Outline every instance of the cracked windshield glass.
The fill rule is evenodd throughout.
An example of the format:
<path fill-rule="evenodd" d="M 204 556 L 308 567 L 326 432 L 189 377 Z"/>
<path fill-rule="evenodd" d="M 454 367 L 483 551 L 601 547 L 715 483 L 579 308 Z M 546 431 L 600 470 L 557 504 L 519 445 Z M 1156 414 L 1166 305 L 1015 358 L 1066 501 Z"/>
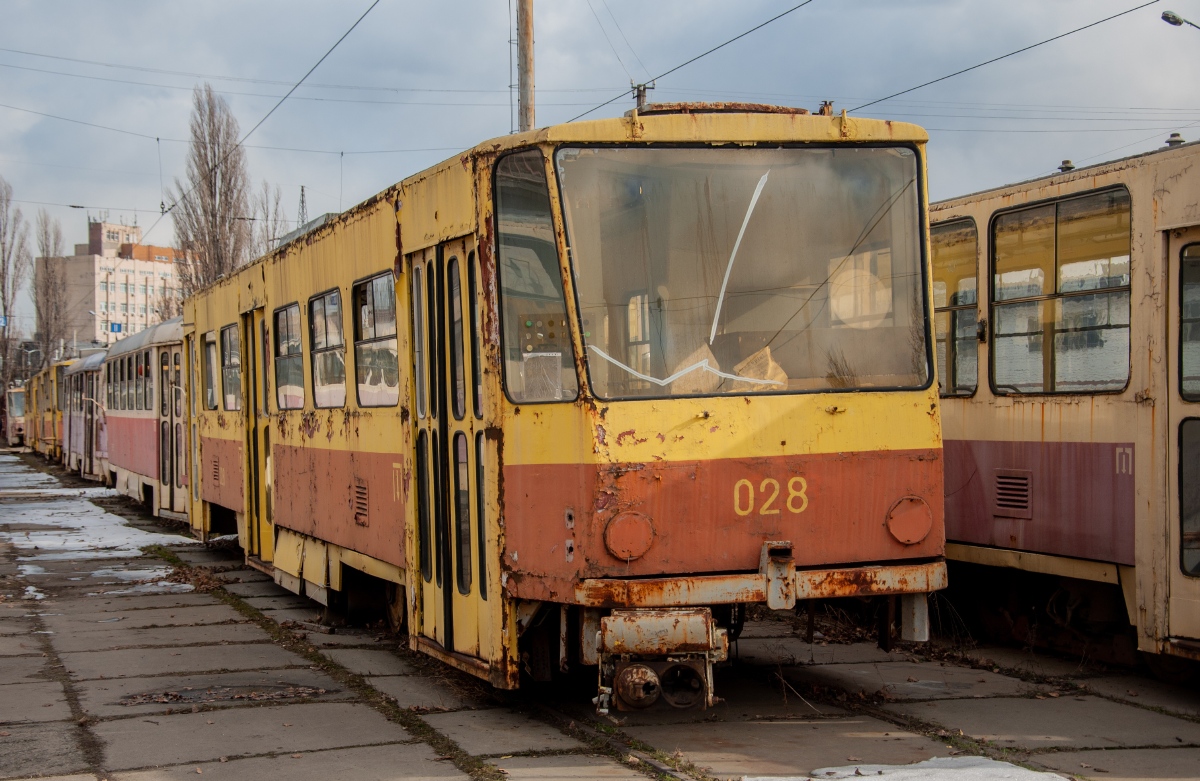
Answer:
<path fill-rule="evenodd" d="M 910 148 L 799 149 L 707 148 L 567 148 L 558 149 L 556 160 L 591 383 L 597 397 L 618 398 L 922 387 L 929 375 L 923 307 L 917 157 Z"/>

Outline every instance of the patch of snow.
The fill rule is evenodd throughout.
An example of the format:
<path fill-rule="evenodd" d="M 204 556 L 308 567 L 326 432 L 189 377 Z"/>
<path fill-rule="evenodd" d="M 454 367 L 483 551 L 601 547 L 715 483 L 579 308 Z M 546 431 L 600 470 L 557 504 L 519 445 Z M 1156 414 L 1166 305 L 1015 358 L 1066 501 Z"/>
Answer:
<path fill-rule="evenodd" d="M 192 584 L 178 583 L 166 581 L 159 581 L 155 583 L 147 583 L 139 584 L 123 589 L 92 593 L 87 596 L 126 596 L 156 594 L 177 594 L 193 592 L 195 588 Z"/>
<path fill-rule="evenodd" d="M 41 600 L 46 598 L 46 595 L 34 586 L 26 586 L 24 594 L 24 598 L 27 599 Z"/>
<path fill-rule="evenodd" d="M 166 578 L 173 570 L 168 566 L 141 569 L 124 569 L 100 568 L 91 573 L 91 577 L 100 578 L 113 578 L 123 581 L 142 581 Z"/>
<path fill-rule="evenodd" d="M 980 757 L 965 756 L 961 757 L 938 757 L 908 765 L 886 765 L 864 764 L 822 768 L 804 776 L 744 776 L 742 781 L 809 781 L 813 779 L 845 779 L 862 777 L 881 778 L 891 781 L 1045 781 L 1062 778 L 1059 774 L 1032 771 L 1012 764 Z"/>

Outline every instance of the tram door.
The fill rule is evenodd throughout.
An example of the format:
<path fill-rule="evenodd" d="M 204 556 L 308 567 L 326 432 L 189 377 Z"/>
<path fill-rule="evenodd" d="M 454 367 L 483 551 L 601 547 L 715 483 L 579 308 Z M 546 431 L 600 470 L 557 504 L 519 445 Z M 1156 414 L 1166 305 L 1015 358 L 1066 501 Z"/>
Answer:
<path fill-rule="evenodd" d="M 1166 536 L 1169 547 L 1167 558 L 1169 575 L 1168 634 L 1173 637 L 1200 639 L 1200 231 L 1200 226 L 1170 231 L 1168 249 L 1170 290 L 1168 297 L 1167 339 L 1170 368 L 1168 396 L 1168 528 Z"/>
<path fill-rule="evenodd" d="M 96 423 L 96 378 L 100 375 L 90 372 L 80 372 L 81 381 L 84 385 L 81 394 L 82 398 L 80 402 L 83 420 L 81 461 L 80 466 L 81 474 L 87 476 L 95 473 L 93 460 L 95 443 L 94 435 Z"/>
<path fill-rule="evenodd" d="M 482 386 L 476 368 L 479 332 L 475 240 L 471 237 L 450 241 L 411 256 L 410 295 L 413 316 L 416 401 L 416 482 L 417 550 L 420 590 L 419 635 L 440 645 L 445 651 L 483 659 L 491 657 L 490 613 L 487 609 L 486 528 L 481 491 L 486 457 L 482 421 Z"/>
<path fill-rule="evenodd" d="M 269 382 L 266 366 L 270 356 L 268 325 L 264 310 L 260 308 L 245 314 L 242 319 L 242 334 L 243 354 L 246 359 L 243 373 L 244 381 L 244 411 L 247 440 L 246 444 L 248 476 L 247 525 L 250 547 L 247 553 L 263 562 L 273 561 L 274 543 L 273 517 L 270 492 L 271 484 Z"/>
<path fill-rule="evenodd" d="M 183 512 L 186 507 L 186 493 L 183 486 L 184 456 L 182 365 L 181 349 L 163 349 L 159 350 L 159 418 L 161 503 L 162 509 L 174 512 Z"/>

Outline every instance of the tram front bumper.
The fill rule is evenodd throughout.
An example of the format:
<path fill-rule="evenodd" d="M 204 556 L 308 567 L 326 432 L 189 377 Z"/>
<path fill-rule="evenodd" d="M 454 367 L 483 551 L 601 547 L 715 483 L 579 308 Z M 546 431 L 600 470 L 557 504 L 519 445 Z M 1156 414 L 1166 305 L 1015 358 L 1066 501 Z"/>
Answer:
<path fill-rule="evenodd" d="M 583 607 L 604 608 L 680 607 L 723 604 L 767 602 L 774 574 L 757 573 L 685 576 L 637 579 L 583 579 L 575 585 L 575 603 Z M 946 561 L 938 559 L 928 562 L 798 570 L 783 577 L 784 583 L 777 585 L 790 589 L 796 601 L 854 596 L 873 596 L 929 593 L 947 587 Z"/>

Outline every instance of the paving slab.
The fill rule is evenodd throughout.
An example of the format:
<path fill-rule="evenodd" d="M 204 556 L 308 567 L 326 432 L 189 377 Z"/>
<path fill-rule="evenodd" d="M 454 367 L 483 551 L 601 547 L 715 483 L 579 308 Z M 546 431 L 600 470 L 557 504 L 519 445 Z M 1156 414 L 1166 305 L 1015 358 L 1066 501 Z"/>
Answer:
<path fill-rule="evenodd" d="M 369 634 L 354 632 L 343 633 L 340 628 L 336 634 L 326 634 L 318 632 L 311 632 L 306 635 L 308 642 L 319 648 L 333 648 L 362 646 L 375 648 L 384 647 L 384 643 L 388 641 L 377 636 Z M 392 639 L 391 644 L 396 643 Z"/>
<path fill-rule="evenodd" d="M 27 633 L 34 629 L 33 622 L 27 617 L 29 608 L 23 608 L 20 614 L 11 614 L 6 617 L 0 617 L 0 636 L 22 635 Z"/>
<path fill-rule="evenodd" d="M 181 560 L 193 566 L 239 566 L 244 564 L 244 559 L 238 555 L 217 551 L 191 549 L 193 550 L 177 550 L 173 553 Z"/>
<path fill-rule="evenodd" d="M 48 615 L 42 617 L 47 628 L 58 633 L 63 633 L 105 628 L 110 625 L 119 624 L 121 628 L 136 627 L 196 625 L 246 621 L 243 617 L 225 604 L 203 606 L 147 609 L 124 611 L 112 611 L 102 615 L 82 613 L 78 614 Z"/>
<path fill-rule="evenodd" d="M 1133 676 L 1103 676 L 1079 682 L 1088 690 L 1105 696 L 1148 707 L 1159 708 L 1167 711 L 1192 717 L 1200 717 L 1200 689 L 1193 687 L 1171 685 L 1150 679 Z"/>
<path fill-rule="evenodd" d="M 991 741 L 999 747 L 1017 747 L 1028 750 L 1053 747 L 1076 748 L 1101 748 L 1200 745 L 1200 724 L 1096 697 L 1076 697 L 1069 696 L 1035 701 L 1022 698 L 995 698 L 982 702 L 971 700 L 949 700 L 888 706 L 888 710 L 951 729 L 960 729 L 976 739 Z"/>
<path fill-rule="evenodd" d="M 797 637 L 795 627 L 790 623 L 782 621 L 746 621 L 738 639 L 759 638 L 772 638 Z"/>
<path fill-rule="evenodd" d="M 289 593 L 284 595 L 249 597 L 244 598 L 246 603 L 259 610 L 282 610 L 286 609 L 297 610 L 306 610 L 318 609 L 313 601 L 303 597 Z"/>
<path fill-rule="evenodd" d="M 490 709 L 486 710 L 433 714 L 422 717 L 428 724 L 455 742 L 466 752 L 473 755 L 498 755 L 537 751 L 582 749 L 583 744 L 546 724 L 519 713 L 505 710 Z"/>
<path fill-rule="evenodd" d="M 5 657 L 0 664 L 0 687 L 17 684 L 27 683 L 47 679 L 46 668 L 49 660 L 39 655 L 37 656 L 21 656 Z"/>
<path fill-rule="evenodd" d="M 271 578 L 260 571 L 248 568 L 211 573 L 211 577 L 216 580 L 226 583 L 273 582 Z"/>
<path fill-rule="evenodd" d="M 454 710 L 466 707 L 470 704 L 455 693 L 453 689 L 435 679 L 412 675 L 370 677 L 366 679 L 373 688 L 393 698 L 400 707 L 435 711 Z"/>
<path fill-rule="evenodd" d="M 903 700 L 924 700 L 942 698 L 973 698 L 999 696 L 1016 696 L 1038 690 L 1037 685 L 990 672 L 937 663 L 892 662 L 873 664 L 848 664 L 796 667 L 788 669 L 785 674 L 791 679 L 803 683 L 842 689 L 850 693 L 882 693 L 891 698 Z"/>
<path fill-rule="evenodd" d="M 1171 779 L 1175 781 L 1200 781 L 1200 748 L 1176 748 L 1172 749 L 1127 749 L 1047 753 L 1030 758 L 1031 763 L 1077 776 L 1115 781 L 1141 781 L 1145 779 Z"/>
<path fill-rule="evenodd" d="M 263 579 L 250 582 L 232 582 L 223 586 L 224 590 L 232 594 L 243 597 L 275 596 L 294 595 L 292 592 L 267 579 Z"/>
<path fill-rule="evenodd" d="M 785 665 L 861 663 L 908 660 L 908 655 L 898 652 L 884 652 L 874 644 L 866 643 L 822 645 L 818 643 L 810 644 L 797 637 L 782 637 L 778 638 L 751 638 L 738 640 L 730 656 L 745 662 L 758 665 Z"/>
<path fill-rule="evenodd" d="M 470 778 L 459 771 L 449 762 L 442 760 L 425 744 L 394 744 L 393 745 L 292 753 L 274 757 L 260 757 L 224 762 L 209 762 L 114 774 L 111 781 L 164 781 L 196 779 L 198 769 L 205 779 L 213 781 L 337 781 L 344 779 L 359 781 L 465 781 Z"/>
<path fill-rule="evenodd" d="M 587 755 L 557 755 L 541 757 L 514 757 L 492 761 L 496 766 L 502 769 L 510 781 L 577 781 L 581 779 L 628 781 L 645 781 L 647 776 L 608 757 Z"/>
<path fill-rule="evenodd" d="M 288 753 L 407 741 L 412 737 L 398 725 L 388 722 L 382 715 L 364 705 L 348 703 L 314 703 L 257 708 L 234 708 L 196 713 L 106 721 L 93 725 L 92 730 L 106 745 L 106 766 L 113 771 L 216 760 L 269 752 Z"/>
<path fill-rule="evenodd" d="M 86 614 L 100 612 L 122 612 L 152 608 L 174 608 L 219 605 L 220 601 L 208 594 L 192 592 L 142 595 L 113 595 L 97 594 L 66 600 L 56 599 L 48 600 L 41 605 L 44 611 L 54 611 L 66 614 Z"/>
<path fill-rule="evenodd" d="M 206 672 L 222 670 L 252 670 L 309 665 L 306 659 L 277 646 L 268 644 L 231 644 L 216 646 L 191 646 L 171 648 L 138 648 L 109 651 L 97 651 L 61 654 L 60 658 L 71 676 L 76 680 Z"/>
<path fill-rule="evenodd" d="M 194 706 L 205 708 L 243 706 L 247 704 L 286 704 L 303 699 L 330 701 L 354 699 L 353 693 L 346 691 L 333 678 L 307 668 L 264 671 L 241 671 L 194 675 L 177 675 L 84 681 L 74 685 L 84 712 L 104 718 L 127 716 L 145 713 L 187 712 Z"/>
<path fill-rule="evenodd" d="M 0 691 L 0 725 L 19 722 L 43 722 L 69 719 L 72 715 L 62 685 L 58 682 L 47 681 L 6 685 Z"/>
<path fill-rule="evenodd" d="M 675 725 L 624 728 L 625 733 L 666 753 L 681 752 L 683 758 L 701 768 L 708 774 L 723 779 L 740 778 L 744 775 L 761 776 L 798 776 L 820 767 L 838 766 L 855 761 L 876 764 L 906 764 L 949 753 L 949 748 L 943 744 L 867 716 L 856 716 L 847 718 L 812 720 L 769 719 L 732 723 Z"/>
<path fill-rule="evenodd" d="M 42 655 L 42 644 L 38 636 L 24 635 L 12 635 L 10 636 L 0 636 L 0 657 L 28 655 Z"/>
<path fill-rule="evenodd" d="M 1007 647 L 986 646 L 966 651 L 965 656 L 976 663 L 1008 669 L 1043 677 L 1075 677 L 1103 672 L 1103 667 L 1082 658 L 1070 659 L 1033 651 Z"/>
<path fill-rule="evenodd" d="M 332 661 L 344 667 L 353 673 L 365 676 L 390 676 L 415 674 L 417 670 L 410 663 L 388 650 L 379 649 L 335 648 L 333 649 L 322 649 L 321 653 Z"/>
<path fill-rule="evenodd" d="M 262 643 L 270 641 L 270 636 L 255 624 L 217 624 L 201 626 L 179 626 L 152 628 L 117 628 L 75 632 L 55 636 L 53 646 L 61 653 L 67 653 L 137 647 Z"/>
<path fill-rule="evenodd" d="M 17 724 L 5 727 L 0 731 L 9 733 L 0 737 L 0 778 L 21 778 L 46 775 L 62 775 L 86 771 L 88 764 L 78 745 L 78 726 L 70 722 L 50 722 L 38 724 Z"/>
<path fill-rule="evenodd" d="M 281 624 L 287 621 L 315 623 L 319 621 L 323 613 L 323 608 L 317 606 L 312 609 L 276 609 L 263 611 L 264 616 L 276 622 Z"/>

